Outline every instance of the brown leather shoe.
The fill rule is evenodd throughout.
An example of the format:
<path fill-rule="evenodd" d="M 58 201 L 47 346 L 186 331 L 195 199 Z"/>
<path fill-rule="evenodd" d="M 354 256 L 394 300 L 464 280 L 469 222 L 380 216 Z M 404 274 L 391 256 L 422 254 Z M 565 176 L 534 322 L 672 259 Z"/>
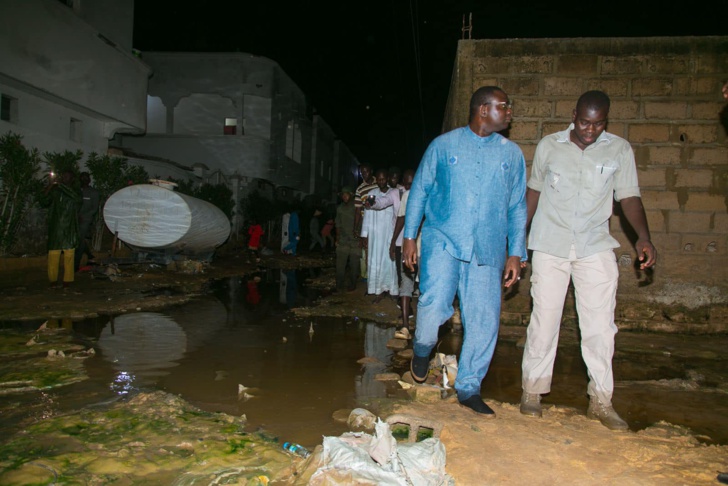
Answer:
<path fill-rule="evenodd" d="M 520 413 L 524 415 L 532 416 L 537 417 L 542 417 L 541 396 L 540 394 L 531 394 L 524 391 L 522 395 L 520 406 Z"/>
<path fill-rule="evenodd" d="M 596 396 L 590 396 L 590 401 L 587 413 L 587 418 L 599 420 L 603 425 L 611 430 L 628 430 L 628 425 L 617 413 L 614 409 L 611 404 L 604 404 Z"/>

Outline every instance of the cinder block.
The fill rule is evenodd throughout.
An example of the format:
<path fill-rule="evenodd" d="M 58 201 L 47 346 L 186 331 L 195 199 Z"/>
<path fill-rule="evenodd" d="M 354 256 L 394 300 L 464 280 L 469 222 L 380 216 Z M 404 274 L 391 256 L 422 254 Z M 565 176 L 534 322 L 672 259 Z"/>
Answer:
<path fill-rule="evenodd" d="M 676 74 L 687 74 L 691 72 L 691 60 L 690 56 L 687 55 L 683 56 L 651 56 L 647 58 L 647 72 L 651 74 L 667 74 L 671 75 Z"/>
<path fill-rule="evenodd" d="M 723 195 L 715 195 L 704 192 L 698 192 L 692 191 L 688 193 L 688 199 L 684 206 L 685 211 L 714 211 L 718 212 L 723 211 L 728 211 L 728 208 L 726 204 L 726 197 Z M 728 233 L 728 228 L 725 229 Z"/>
<path fill-rule="evenodd" d="M 524 155 L 525 160 L 529 165 L 533 160 L 533 159 L 537 145 L 537 143 L 529 143 L 519 142 L 519 145 Z"/>
<path fill-rule="evenodd" d="M 655 124 L 631 124 L 629 127 L 629 131 L 628 140 L 632 143 L 634 143 L 668 142 L 670 134 L 669 125 L 665 124 L 653 123 Z"/>
<path fill-rule="evenodd" d="M 652 168 L 644 170 L 639 170 L 637 171 L 640 187 L 649 188 L 665 188 L 667 184 L 666 175 L 666 169 L 662 168 Z"/>
<path fill-rule="evenodd" d="M 644 114 L 646 119 L 657 119 L 680 120 L 686 119 L 688 106 L 686 102 L 644 102 Z"/>
<path fill-rule="evenodd" d="M 675 177 L 675 182 L 674 187 L 678 188 L 683 187 L 698 189 L 708 189 L 712 186 L 713 176 L 713 171 L 705 169 L 677 169 L 674 171 Z"/>
<path fill-rule="evenodd" d="M 474 76 L 473 81 L 473 92 L 479 88 L 483 86 L 499 86 L 499 82 L 497 78 L 493 77 L 479 76 Z M 505 92 L 508 93 L 508 91 Z"/>
<path fill-rule="evenodd" d="M 672 133 L 678 133 L 678 140 L 681 142 L 688 142 L 692 144 L 705 143 L 713 143 L 717 141 L 718 127 L 716 124 L 683 124 L 678 126 L 676 131 Z"/>
<path fill-rule="evenodd" d="M 488 74 L 492 75 L 495 74 L 508 73 L 508 59 L 501 57 L 479 57 L 474 62 L 474 74 Z"/>
<path fill-rule="evenodd" d="M 678 200 L 678 193 L 662 190 L 648 190 L 641 189 L 641 198 L 645 209 L 660 209 L 664 210 L 668 209 L 672 210 L 676 210 L 680 208 Z"/>
<path fill-rule="evenodd" d="M 683 77 L 675 78 L 674 83 L 674 95 L 686 96 L 707 95 L 712 99 L 720 92 L 720 89 L 723 84 L 723 78 L 715 76 L 697 77 Z"/>
<path fill-rule="evenodd" d="M 601 64 L 601 74 L 604 75 L 616 74 L 620 75 L 629 74 L 638 74 L 642 73 L 644 66 L 644 56 L 603 56 Z"/>
<path fill-rule="evenodd" d="M 661 253 L 671 251 L 679 251 L 681 247 L 681 243 L 682 239 L 680 233 L 670 233 L 652 232 L 651 227 L 651 240 L 658 252 L 658 259 Z"/>
<path fill-rule="evenodd" d="M 487 73 L 494 74 L 522 74 L 526 73 L 533 74 L 547 74 L 553 72 L 553 58 L 550 56 L 509 56 L 507 57 L 481 57 L 476 60 L 474 68 L 476 74 L 483 74 Z"/>
<path fill-rule="evenodd" d="M 569 122 L 543 122 L 541 128 L 541 137 L 554 133 L 565 130 L 569 126 Z"/>
<path fill-rule="evenodd" d="M 527 122 L 517 121 L 512 124 L 509 134 L 509 139 L 516 141 L 539 141 L 538 122 Z"/>
<path fill-rule="evenodd" d="M 619 97 L 628 96 L 629 80 L 624 78 L 599 78 L 587 79 L 586 90 L 601 90 L 608 94 L 613 102 L 615 97 Z"/>
<path fill-rule="evenodd" d="M 656 165 L 679 165 L 682 160 L 682 150 L 680 147 L 666 146 L 651 146 L 643 148 L 647 148 L 649 152 L 649 163 Z"/>
<path fill-rule="evenodd" d="M 647 217 L 647 220 L 650 231 L 661 232 L 666 232 L 666 224 L 665 217 L 662 211 L 658 210 L 646 210 L 645 213 Z"/>
<path fill-rule="evenodd" d="M 667 96 L 671 94 L 673 90 L 673 78 L 637 78 L 632 80 L 632 95 L 641 97 L 662 96 Z"/>
<path fill-rule="evenodd" d="M 696 147 L 690 149 L 688 153 L 688 160 L 691 165 L 714 165 L 712 166 L 728 165 L 728 148 L 724 147 Z"/>
<path fill-rule="evenodd" d="M 561 74 L 598 75 L 598 56 L 594 55 L 562 55 L 557 58 L 557 65 L 556 72 Z"/>
<path fill-rule="evenodd" d="M 609 117 L 611 119 L 634 119 L 638 117 L 639 111 L 639 105 L 637 102 L 629 101 L 612 101 L 610 106 Z"/>
<path fill-rule="evenodd" d="M 554 58 L 551 56 L 517 56 L 509 58 L 509 73 L 530 74 L 551 74 L 554 70 Z"/>
<path fill-rule="evenodd" d="M 571 96 L 577 98 L 583 93 L 583 85 L 582 78 L 576 77 L 552 77 L 548 76 L 543 79 L 544 85 L 544 94 L 547 96 Z"/>
<path fill-rule="evenodd" d="M 539 96 L 539 78 L 534 76 L 523 77 L 507 76 L 501 76 L 499 83 L 494 83 L 500 86 L 510 96 Z M 519 109 L 522 102 L 519 98 L 517 101 Z"/>
<path fill-rule="evenodd" d="M 571 121 L 576 104 L 576 99 L 572 100 L 559 100 L 555 102 L 554 117 L 557 118 L 564 118 Z"/>
<path fill-rule="evenodd" d="M 713 233 L 726 235 L 728 232 L 728 213 L 723 211 L 721 212 L 716 212 L 713 217 L 712 225 L 711 230 Z"/>
<path fill-rule="evenodd" d="M 721 256 L 726 254 L 726 237 L 717 235 L 691 234 L 682 233 L 682 250 L 698 253 L 703 253 L 707 255 Z"/>
<path fill-rule="evenodd" d="M 678 211 L 670 211 L 668 216 L 667 223 L 669 232 L 686 233 L 708 233 L 711 229 L 712 212 Z"/>
<path fill-rule="evenodd" d="M 711 54 L 703 52 L 700 56 L 695 56 L 694 60 L 695 66 L 695 72 L 699 74 L 728 73 L 728 57 L 723 53 L 719 53 Z"/>
<path fill-rule="evenodd" d="M 724 107 L 724 103 L 712 102 L 696 102 L 691 104 L 691 119 L 698 120 L 710 120 L 714 121 L 719 118 L 719 114 Z M 717 89 L 716 93 L 720 91 Z"/>
<path fill-rule="evenodd" d="M 627 137 L 626 132 L 627 134 L 627 125 L 624 123 L 615 122 L 610 120 L 608 122 L 606 130 L 610 133 L 626 139 Z"/>
<path fill-rule="evenodd" d="M 514 101 L 514 117 L 517 119 L 523 117 L 528 117 L 549 118 L 551 115 L 552 103 L 546 100 L 516 98 Z M 510 91 L 506 91 L 507 93 L 511 93 Z"/>

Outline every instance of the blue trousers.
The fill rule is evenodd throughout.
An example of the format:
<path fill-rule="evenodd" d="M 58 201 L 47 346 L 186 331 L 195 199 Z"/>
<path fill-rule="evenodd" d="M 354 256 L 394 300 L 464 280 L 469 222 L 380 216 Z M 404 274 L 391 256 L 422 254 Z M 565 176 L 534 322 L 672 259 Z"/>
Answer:
<path fill-rule="evenodd" d="M 418 356 L 429 356 L 433 348 L 437 344 L 439 327 L 451 317 L 454 311 L 452 304 L 456 293 L 459 297 L 464 337 L 458 365 L 458 371 L 455 386 L 459 399 L 463 400 L 480 393 L 481 383 L 487 373 L 496 345 L 500 316 L 502 275 L 503 269 L 485 265 L 478 265 L 474 255 L 472 262 L 465 262 L 454 258 L 439 245 L 422 245 L 420 287 L 421 293 L 418 303 L 417 319 L 413 353 Z"/>

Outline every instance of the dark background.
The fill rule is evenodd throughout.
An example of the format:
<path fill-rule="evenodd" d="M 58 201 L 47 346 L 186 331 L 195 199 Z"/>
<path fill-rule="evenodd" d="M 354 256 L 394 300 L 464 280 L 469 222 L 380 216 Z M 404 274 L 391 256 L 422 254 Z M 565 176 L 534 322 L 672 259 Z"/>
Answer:
<path fill-rule="evenodd" d="M 416 167 L 428 143 L 440 133 L 458 40 L 462 37 L 463 15 L 472 12 L 472 39 L 568 37 L 628 37 L 718 35 L 728 35 L 728 1 L 701 1 L 667 0 L 663 2 L 575 2 L 568 0 L 507 2 L 428 0 L 317 1 L 303 0 L 298 2 L 262 1 L 254 2 L 222 0 L 192 3 L 168 0 L 148 0 L 135 2 L 134 47 L 142 51 L 244 52 L 266 57 L 278 63 L 303 91 L 317 111 L 360 160 L 376 167 Z"/>

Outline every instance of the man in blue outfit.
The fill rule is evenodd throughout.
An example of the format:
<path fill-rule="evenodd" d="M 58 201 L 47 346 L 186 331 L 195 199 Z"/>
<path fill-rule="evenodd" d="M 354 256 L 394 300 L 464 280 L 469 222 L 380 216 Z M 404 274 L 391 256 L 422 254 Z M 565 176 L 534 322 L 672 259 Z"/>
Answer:
<path fill-rule="evenodd" d="M 499 325 L 502 281 L 508 288 L 519 280 L 520 262 L 526 260 L 525 234 L 527 213 L 525 199 L 525 161 L 519 146 L 497 133 L 508 128 L 512 118 L 512 106 L 506 93 L 498 87 L 488 86 L 477 90 L 470 99 L 469 125 L 441 135 L 430 144 L 415 175 L 407 203 L 403 246 L 403 261 L 410 270 L 417 264 L 416 237 L 421 221 L 425 218 L 421 233 L 420 291 L 411 373 L 415 381 L 422 383 L 427 378 L 430 354 L 437 341 L 439 327 L 452 315 L 455 293 L 459 296 L 464 335 L 455 386 L 460 404 L 489 417 L 494 417 L 494 411 L 480 397 L 481 383 L 487 372 L 495 347 Z"/>

